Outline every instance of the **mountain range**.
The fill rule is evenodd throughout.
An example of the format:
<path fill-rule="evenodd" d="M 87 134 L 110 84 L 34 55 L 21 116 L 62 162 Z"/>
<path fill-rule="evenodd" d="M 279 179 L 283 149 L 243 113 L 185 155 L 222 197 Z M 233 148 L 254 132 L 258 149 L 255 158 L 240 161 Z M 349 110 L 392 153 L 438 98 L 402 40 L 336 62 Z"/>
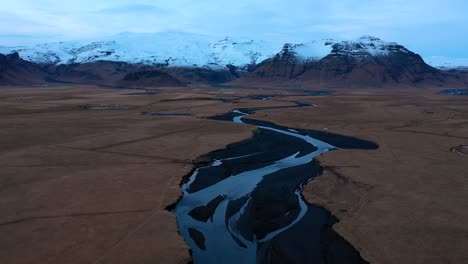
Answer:
<path fill-rule="evenodd" d="M 26 47 L 0 47 L 0 84 L 13 85 L 58 83 L 100 84 L 126 86 L 167 86 L 212 85 L 277 86 L 290 87 L 390 87 L 467 86 L 466 71 L 438 69 L 430 66 L 417 54 L 394 42 L 387 42 L 371 36 L 364 36 L 356 40 L 348 41 L 339 41 L 328 39 L 295 44 L 291 43 L 284 44 L 240 38 L 217 38 L 209 36 L 183 33 L 124 33 L 102 40 L 49 43 Z"/>

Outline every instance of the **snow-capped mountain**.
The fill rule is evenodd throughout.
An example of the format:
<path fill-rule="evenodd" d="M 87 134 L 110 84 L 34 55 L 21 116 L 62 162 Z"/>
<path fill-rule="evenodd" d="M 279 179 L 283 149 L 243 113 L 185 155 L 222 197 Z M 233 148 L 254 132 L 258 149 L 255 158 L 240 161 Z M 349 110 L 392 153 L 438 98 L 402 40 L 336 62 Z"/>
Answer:
<path fill-rule="evenodd" d="M 12 57 L 20 69 L 24 65 L 34 66 L 24 62 L 35 63 L 39 72 L 45 71 L 44 81 L 93 84 L 140 85 L 166 85 L 219 84 L 233 81 L 237 84 L 263 83 L 265 84 L 298 83 L 352 87 L 394 85 L 420 86 L 428 84 L 442 85 L 453 77 L 430 66 L 417 54 L 394 42 L 387 42 L 371 36 L 364 36 L 356 40 L 338 41 L 330 39 L 300 43 L 278 43 L 242 38 L 221 38 L 203 35 L 169 32 L 171 33 L 125 33 L 99 40 L 50 43 L 26 47 L 0 47 L 0 54 L 17 54 Z M 11 70 L 11 66 L 4 68 Z"/>
<path fill-rule="evenodd" d="M 364 36 L 356 40 L 346 41 L 337 41 L 329 39 L 295 44 L 287 44 L 282 48 L 283 43 L 279 43 L 243 38 L 221 38 L 212 36 L 175 32 L 168 32 L 164 33 L 123 33 L 102 39 L 48 43 L 31 46 L 0 47 L 0 53 L 7 55 L 17 51 L 22 59 L 41 64 L 62 64 L 85 63 L 104 60 L 125 62 L 133 64 L 160 65 L 172 67 L 202 67 L 216 69 L 225 68 L 228 64 L 239 68 L 257 64 L 282 52 L 286 49 L 290 54 L 294 53 L 295 58 L 302 60 L 318 60 L 332 53 L 337 54 L 342 53 L 356 58 L 369 56 L 384 56 L 396 51 L 409 52 L 406 48 L 394 42 L 386 42 L 371 36 Z M 437 56 L 424 58 L 426 62 L 433 67 L 446 68 L 455 68 L 461 66 L 468 66 L 468 58 L 453 58 Z"/>
<path fill-rule="evenodd" d="M 271 43 L 243 38 L 232 39 L 228 37 L 219 39 L 211 36 L 173 32 L 166 33 L 124 33 L 101 40 L 89 41 L 74 41 L 42 44 L 29 47 L 0 47 L 0 53 L 7 53 L 18 52 L 23 59 L 41 64 L 62 64 L 85 63 L 103 60 L 128 62 L 133 64 L 162 65 L 177 67 L 196 67 L 225 68 L 227 64 L 239 67 L 258 63 L 269 58 L 278 52 L 279 48 Z"/>
<path fill-rule="evenodd" d="M 371 36 L 363 36 L 357 40 L 347 41 L 343 41 L 335 43 L 328 42 L 333 47 L 332 54 L 337 55 L 344 55 L 356 58 L 365 58 L 369 56 L 387 56 L 397 52 L 407 53 L 411 52 L 409 50 L 395 42 L 387 42 L 375 37 Z"/>
<path fill-rule="evenodd" d="M 123 33 L 100 40 L 74 41 L 41 44 L 29 47 L 24 46 L 14 47 L 0 47 L 0 53 L 6 54 L 18 52 L 21 58 L 28 61 L 44 64 L 64 64 L 85 63 L 105 60 L 125 62 L 133 64 L 160 65 L 172 67 L 202 67 L 216 69 L 225 68 L 227 64 L 242 68 L 248 65 L 255 65 L 280 53 L 283 43 L 277 43 L 245 38 L 220 38 L 211 36 L 176 32 L 167 32 L 165 33 Z M 385 42 L 373 37 L 366 36 L 357 40 L 339 42 L 332 40 L 311 41 L 297 44 L 287 44 L 282 49 L 289 48 L 288 52 L 294 52 L 296 58 L 304 61 L 311 60 L 319 60 L 332 52 L 345 52 L 357 57 L 362 56 L 368 53 L 375 55 L 384 55 L 393 50 L 402 47 L 395 43 Z"/>
<path fill-rule="evenodd" d="M 293 59 L 297 62 L 303 62 L 301 63 L 316 61 L 320 60 L 327 56 L 344 56 L 356 59 L 364 59 L 370 56 L 377 57 L 382 57 L 390 55 L 397 52 L 408 53 L 411 52 L 404 47 L 394 42 L 387 42 L 375 37 L 369 36 L 364 36 L 358 39 L 346 41 L 338 41 L 331 39 L 326 39 L 319 41 L 314 41 L 298 44 L 285 44 L 280 52 L 276 54 L 275 58 L 288 60 Z"/>
<path fill-rule="evenodd" d="M 387 42 L 371 36 L 365 36 L 356 40 L 350 41 L 341 41 L 325 40 L 318 45 L 321 49 L 314 49 L 315 42 L 311 45 L 302 45 L 286 44 L 278 54 L 258 65 L 254 71 L 235 81 L 238 84 L 264 83 L 271 85 L 279 83 L 286 85 L 290 84 L 299 85 L 346 87 L 394 87 L 399 85 L 412 86 L 443 85 L 449 77 L 438 70 L 426 64 L 419 55 L 394 42 Z M 306 48 L 313 51 L 306 56 L 303 55 Z M 330 50 L 327 55 L 322 46 L 326 47 Z"/>

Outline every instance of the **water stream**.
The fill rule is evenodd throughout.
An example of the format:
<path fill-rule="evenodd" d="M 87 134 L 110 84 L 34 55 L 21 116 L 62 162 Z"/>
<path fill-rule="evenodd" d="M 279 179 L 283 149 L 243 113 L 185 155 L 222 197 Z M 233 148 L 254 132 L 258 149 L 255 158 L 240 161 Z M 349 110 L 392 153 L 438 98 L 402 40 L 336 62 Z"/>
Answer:
<path fill-rule="evenodd" d="M 349 243 L 335 233 L 331 227 L 337 220 L 322 208 L 308 204 L 301 196 L 302 187 L 309 181 L 321 173 L 321 168 L 314 158 L 329 151 L 345 148 L 372 149 L 378 148 L 374 143 L 358 139 L 325 132 L 288 128 L 264 121 L 249 119 L 245 117 L 260 110 L 296 107 L 310 107 L 314 105 L 295 102 L 294 106 L 263 108 L 237 109 L 230 113 L 212 118 L 218 120 L 230 121 L 241 124 L 259 127 L 251 139 L 231 145 L 228 148 L 210 153 L 207 157 L 210 161 L 199 165 L 182 185 L 183 195 L 173 211 L 177 216 L 180 233 L 191 247 L 194 263 L 366 263 Z"/>

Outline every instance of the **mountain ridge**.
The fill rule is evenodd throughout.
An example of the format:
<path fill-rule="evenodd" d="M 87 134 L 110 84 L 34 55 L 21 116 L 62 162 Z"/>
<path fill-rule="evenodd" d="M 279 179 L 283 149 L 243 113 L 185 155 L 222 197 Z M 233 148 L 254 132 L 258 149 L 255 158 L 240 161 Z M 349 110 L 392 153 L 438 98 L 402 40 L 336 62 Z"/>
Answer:
<path fill-rule="evenodd" d="M 401 85 L 409 86 L 434 85 L 439 86 L 444 84 L 447 79 L 451 79 L 451 75 L 440 71 L 426 64 L 419 55 L 394 42 L 386 42 L 374 37 L 366 36 L 359 39 L 359 42 L 347 41 L 325 43 L 331 46 L 332 50 L 328 55 L 318 60 L 297 60 L 295 46 L 286 44 L 281 52 L 274 57 L 261 63 L 258 68 L 233 84 L 243 84 L 268 82 L 272 80 L 284 83 L 312 83 L 316 85 L 343 87 L 377 87 Z"/>
<path fill-rule="evenodd" d="M 62 64 L 85 63 L 102 60 L 127 62 L 133 64 L 140 64 L 182 67 L 194 67 L 223 68 L 227 65 L 233 65 L 240 68 L 261 62 L 276 55 L 285 43 L 260 40 L 242 37 L 235 38 L 229 37 L 218 37 L 206 35 L 178 32 L 148 33 L 133 33 L 128 32 L 99 39 L 45 43 L 29 46 L 16 46 L 10 47 L 0 46 L 0 53 L 5 54 L 18 52 L 23 59 L 42 64 Z M 348 49 L 355 43 L 360 43 L 366 46 L 370 52 L 380 53 L 379 49 L 389 45 L 400 45 L 394 42 L 386 42 L 372 36 L 366 35 L 354 40 L 339 40 L 329 39 L 315 40 L 298 43 L 287 43 L 296 46 L 300 56 L 309 59 L 316 57 L 325 57 L 331 50 L 327 44 L 335 44 L 348 45 Z M 468 66 L 468 59 L 433 56 L 423 59 L 429 64 L 434 67 L 456 68 L 462 66 Z"/>
<path fill-rule="evenodd" d="M 26 74 L 34 67 L 38 73 L 45 71 L 45 81 L 96 84 L 114 84 L 167 86 L 196 85 L 215 85 L 223 83 L 235 85 L 293 85 L 304 86 L 317 85 L 327 87 L 414 86 L 423 86 L 466 85 L 462 78 L 457 77 L 457 72 L 441 71 L 430 66 L 417 54 L 394 42 L 387 42 L 372 36 L 364 36 L 356 40 L 338 41 L 330 39 L 300 43 L 287 43 L 279 50 L 271 43 L 246 39 L 235 39 L 227 37 L 222 39 L 201 35 L 176 33 L 140 34 L 127 33 L 118 35 L 119 38 L 90 43 L 78 42 L 65 42 L 37 45 L 33 47 L 0 48 L 0 52 L 11 51 L 19 64 L 18 69 L 27 68 Z"/>
<path fill-rule="evenodd" d="M 211 36 L 183 33 L 125 33 L 98 41 L 76 41 L 48 43 L 31 46 L 7 47 L 0 47 L 0 53 L 18 52 L 23 59 L 37 63 L 46 64 L 67 64 L 97 62 L 101 60 L 126 62 L 133 64 L 142 64 L 156 66 L 191 67 L 223 68 L 227 65 L 234 65 L 238 67 L 247 67 L 251 64 L 256 64 L 274 55 L 277 51 L 274 44 L 243 38 L 234 39 L 227 37 L 220 39 Z"/>

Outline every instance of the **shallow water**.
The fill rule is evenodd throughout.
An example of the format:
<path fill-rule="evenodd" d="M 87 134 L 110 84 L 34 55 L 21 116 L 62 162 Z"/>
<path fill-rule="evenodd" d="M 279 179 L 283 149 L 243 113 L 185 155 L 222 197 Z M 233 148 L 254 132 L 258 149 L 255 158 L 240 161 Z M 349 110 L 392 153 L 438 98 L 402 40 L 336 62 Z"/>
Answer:
<path fill-rule="evenodd" d="M 200 164 L 182 186 L 183 195 L 173 211 L 177 216 L 180 232 L 192 249 L 194 263 L 366 263 L 354 248 L 330 228 L 337 221 L 326 210 L 306 203 L 301 194 L 302 186 L 321 173 L 321 168 L 314 158 L 329 151 L 344 148 L 374 149 L 378 147 L 371 142 L 349 137 L 323 132 L 288 128 L 267 122 L 245 118 L 247 115 L 266 108 L 235 109 L 233 112 L 212 118 L 218 120 L 224 120 L 246 125 L 254 125 L 259 128 L 251 139 L 231 145 L 225 149 L 209 154 L 210 164 Z M 313 106 L 295 101 L 295 106 L 287 106 L 282 108 Z"/>
<path fill-rule="evenodd" d="M 446 89 L 441 91 L 437 94 L 450 95 L 461 95 L 468 96 L 468 89 Z"/>

